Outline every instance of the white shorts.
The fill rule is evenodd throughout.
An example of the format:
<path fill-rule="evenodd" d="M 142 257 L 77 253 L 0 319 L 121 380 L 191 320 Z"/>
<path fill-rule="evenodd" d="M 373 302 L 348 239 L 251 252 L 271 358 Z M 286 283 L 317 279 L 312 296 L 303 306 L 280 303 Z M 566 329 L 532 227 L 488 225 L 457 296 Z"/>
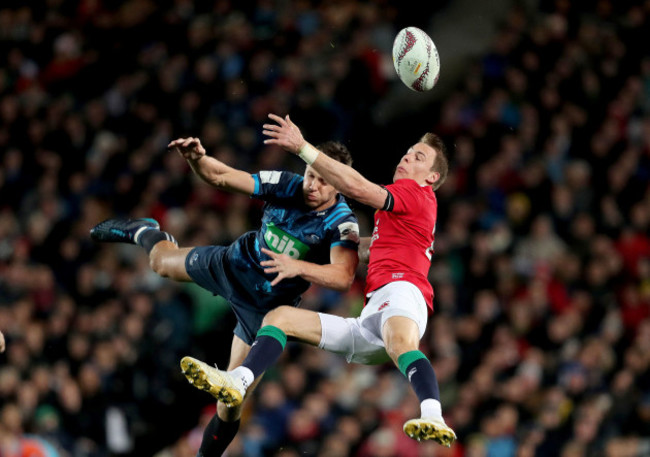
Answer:
<path fill-rule="evenodd" d="M 419 339 L 423 336 L 426 328 L 428 313 L 426 302 L 420 290 L 410 282 L 398 281 L 386 285 L 368 294 L 367 304 L 358 318 L 349 318 L 319 313 L 322 329 L 321 341 L 319 347 L 333 353 L 344 355 L 348 362 L 352 362 L 364 364 L 375 364 L 387 362 L 389 358 L 384 346 L 382 335 L 382 328 L 387 319 L 394 316 L 403 316 L 415 321 L 419 330 Z"/>

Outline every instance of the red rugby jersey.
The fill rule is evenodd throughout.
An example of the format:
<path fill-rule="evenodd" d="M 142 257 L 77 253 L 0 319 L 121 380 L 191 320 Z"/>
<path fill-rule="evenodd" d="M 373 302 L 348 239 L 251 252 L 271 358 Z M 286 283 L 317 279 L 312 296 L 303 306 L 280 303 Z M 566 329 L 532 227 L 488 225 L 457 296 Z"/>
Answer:
<path fill-rule="evenodd" d="M 410 281 L 421 290 L 431 313 L 433 309 L 433 289 L 427 278 L 432 256 L 437 214 L 437 201 L 431 186 L 420 186 L 416 181 L 409 179 L 401 179 L 385 187 L 393 198 L 392 210 L 376 210 L 374 218 L 375 222 L 370 247 L 370 254 L 365 295 L 391 282 L 400 281 Z"/>

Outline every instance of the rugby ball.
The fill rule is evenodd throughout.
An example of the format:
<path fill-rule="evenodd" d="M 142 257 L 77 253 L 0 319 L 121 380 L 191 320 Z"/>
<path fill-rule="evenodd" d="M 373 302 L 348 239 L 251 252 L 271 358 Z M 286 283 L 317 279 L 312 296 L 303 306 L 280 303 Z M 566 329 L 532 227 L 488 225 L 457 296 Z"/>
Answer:
<path fill-rule="evenodd" d="M 406 86 L 415 91 L 422 92 L 432 89 L 438 81 L 440 70 L 440 62 L 438 53 L 435 45 L 429 36 L 421 29 L 414 27 L 408 27 L 401 30 L 395 38 L 392 51 L 395 70 L 400 79 Z"/>

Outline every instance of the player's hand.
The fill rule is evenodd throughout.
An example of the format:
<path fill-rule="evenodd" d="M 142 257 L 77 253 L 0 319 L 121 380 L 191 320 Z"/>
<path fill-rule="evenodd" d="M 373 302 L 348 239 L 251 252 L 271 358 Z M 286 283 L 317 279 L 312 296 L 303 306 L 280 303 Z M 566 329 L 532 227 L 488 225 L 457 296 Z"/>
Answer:
<path fill-rule="evenodd" d="M 275 286 L 281 281 L 286 278 L 292 278 L 300 275 L 301 271 L 300 262 L 297 260 L 290 257 L 285 254 L 278 254 L 262 247 L 262 252 L 272 258 L 271 260 L 263 261 L 259 264 L 265 268 L 265 273 L 277 273 L 276 278 L 271 282 L 271 286 Z"/>
<path fill-rule="evenodd" d="M 0 332 L 0 353 L 4 352 L 5 350 L 5 340 L 4 336 L 2 332 Z"/>
<path fill-rule="evenodd" d="M 271 138 L 264 140 L 264 144 L 270 144 L 277 145 L 294 154 L 298 154 L 306 142 L 300 130 L 290 119 L 288 114 L 283 118 L 277 115 L 271 113 L 267 116 L 278 124 L 263 124 L 263 134 Z"/>
<path fill-rule="evenodd" d="M 189 138 L 180 138 L 173 141 L 168 144 L 168 149 L 172 149 L 178 152 L 187 160 L 193 160 L 195 161 L 200 159 L 207 154 L 199 139 L 191 137 Z"/>

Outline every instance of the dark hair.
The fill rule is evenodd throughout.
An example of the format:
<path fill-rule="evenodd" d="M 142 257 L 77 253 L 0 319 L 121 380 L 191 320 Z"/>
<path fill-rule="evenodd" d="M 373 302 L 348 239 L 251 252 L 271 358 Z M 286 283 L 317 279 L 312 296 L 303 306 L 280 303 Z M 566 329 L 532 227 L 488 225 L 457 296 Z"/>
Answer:
<path fill-rule="evenodd" d="M 346 165 L 351 166 L 353 161 L 350 151 L 348 150 L 346 146 L 339 142 L 333 141 L 327 141 L 322 143 L 317 146 L 317 149 L 325 154 L 330 157 Z"/>
<path fill-rule="evenodd" d="M 421 137 L 420 142 L 426 144 L 431 147 L 436 151 L 436 155 L 431 170 L 439 173 L 439 180 L 432 185 L 433 190 L 437 190 L 445 181 L 448 173 L 449 165 L 446 153 L 446 148 L 442 140 L 438 135 L 429 132 Z"/>

